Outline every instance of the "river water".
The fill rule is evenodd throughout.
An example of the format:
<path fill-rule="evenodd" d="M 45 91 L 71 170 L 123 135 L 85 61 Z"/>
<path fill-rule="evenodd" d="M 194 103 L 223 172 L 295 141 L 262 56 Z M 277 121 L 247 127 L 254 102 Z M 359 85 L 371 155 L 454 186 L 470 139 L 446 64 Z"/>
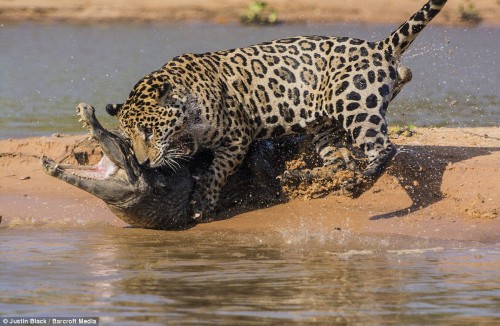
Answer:
<path fill-rule="evenodd" d="M 75 223 L 72 229 L 66 225 L 0 227 L 0 316 L 98 316 L 104 325 L 112 323 L 135 325 L 189 324 L 304 324 L 308 323 L 381 324 L 494 324 L 500 322 L 500 244 L 430 240 L 389 236 L 363 236 L 329 230 L 317 234 L 271 230 L 267 233 L 251 233 L 189 230 L 180 232 L 164 232 Z M 123 101 L 138 78 L 158 68 L 168 59 L 185 52 L 200 52 L 244 46 L 271 39 L 297 35 L 344 35 L 377 40 L 384 38 L 391 30 L 391 26 L 347 25 L 284 25 L 273 28 L 256 28 L 194 24 L 169 26 L 149 25 L 101 25 L 97 26 L 18 24 L 0 26 L 0 139 L 49 134 L 58 132 L 73 133 L 81 130 L 73 109 L 79 101 L 94 104 L 101 119 L 106 104 Z M 500 28 L 463 29 L 432 27 L 426 29 L 403 60 L 413 71 L 414 79 L 391 105 L 387 118 L 393 123 L 423 126 L 497 126 L 500 120 L 499 73 Z M 106 118 L 107 126 L 116 125 L 111 118 Z"/>
<path fill-rule="evenodd" d="M 385 38 L 394 27 L 349 24 L 335 25 L 285 25 L 269 28 L 254 28 L 237 26 L 196 24 L 180 25 L 115 25 L 93 26 L 20 24 L 22 25 L 0 25 L 0 139 L 65 132 L 77 132 L 82 129 L 74 116 L 74 108 L 80 101 L 92 104 L 103 114 L 106 103 L 123 103 L 133 86 L 141 77 L 161 67 L 167 60 L 186 52 L 197 53 L 246 46 L 268 40 L 299 35 L 342 35 L 377 40 Z M 500 28 L 481 28 L 471 29 L 429 26 L 406 53 L 403 62 L 412 69 L 414 78 L 391 105 L 388 112 L 389 123 L 422 126 L 490 126 L 500 124 L 500 64 Z"/>
<path fill-rule="evenodd" d="M 380 324 L 442 324 L 465 325 L 492 324 L 500 319 L 500 291 L 498 277 L 500 262 L 500 244 L 436 241 L 397 237 L 366 237 L 355 235 L 310 234 L 301 237 L 284 232 L 273 234 L 241 234 L 237 232 L 202 232 L 194 231 L 172 232 L 101 227 L 92 229 L 52 230 L 0 230 L 0 316 L 99 316 L 103 324 L 116 323 L 133 325 L 179 323 L 232 325 L 263 323 L 299 324 L 313 322 L 369 325 Z"/>

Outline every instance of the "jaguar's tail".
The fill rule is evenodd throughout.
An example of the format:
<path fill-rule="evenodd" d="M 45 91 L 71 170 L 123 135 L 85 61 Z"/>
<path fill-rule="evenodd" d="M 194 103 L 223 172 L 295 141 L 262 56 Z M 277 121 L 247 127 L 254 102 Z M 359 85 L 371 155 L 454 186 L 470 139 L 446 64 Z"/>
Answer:
<path fill-rule="evenodd" d="M 392 54 L 397 57 L 401 56 L 411 44 L 426 25 L 439 13 L 448 0 L 430 0 L 417 12 L 412 16 L 388 37 L 382 42 L 388 47 L 392 49 Z"/>

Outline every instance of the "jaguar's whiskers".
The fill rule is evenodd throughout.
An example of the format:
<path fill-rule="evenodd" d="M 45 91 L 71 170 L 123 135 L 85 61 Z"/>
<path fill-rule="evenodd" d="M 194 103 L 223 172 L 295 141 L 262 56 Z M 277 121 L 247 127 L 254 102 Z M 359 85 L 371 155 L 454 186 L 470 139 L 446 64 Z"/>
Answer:
<path fill-rule="evenodd" d="M 173 170 L 175 172 L 177 172 L 180 168 L 180 163 L 177 161 L 181 160 L 188 161 L 190 157 L 184 153 L 182 149 L 173 147 L 175 148 L 173 148 L 168 149 L 162 156 L 161 161 L 161 166 L 166 166 Z"/>

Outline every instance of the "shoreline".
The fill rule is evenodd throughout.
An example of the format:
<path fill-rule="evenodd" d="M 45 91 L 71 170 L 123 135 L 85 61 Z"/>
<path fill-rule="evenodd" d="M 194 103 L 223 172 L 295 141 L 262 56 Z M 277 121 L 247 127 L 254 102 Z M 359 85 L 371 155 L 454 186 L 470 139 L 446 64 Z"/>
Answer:
<path fill-rule="evenodd" d="M 135 2 L 124 0 L 109 0 L 104 2 L 96 0 L 40 0 L 35 3 L 28 0 L 0 0 L 0 23 L 39 22 L 47 23 L 58 22 L 81 24 L 109 24 L 122 22 L 135 23 L 161 23 L 165 24 L 183 22 L 208 22 L 220 24 L 237 23 L 251 1 L 247 0 L 230 0 L 215 2 L 196 0 L 178 1 L 146 0 L 142 2 Z M 353 1 L 311 0 L 296 1 L 270 0 L 268 6 L 277 12 L 278 20 L 284 23 L 350 23 L 373 24 L 401 24 L 424 4 L 424 0 L 384 0 L 381 4 L 380 0 Z M 477 26 L 462 20 L 461 15 L 465 10 L 469 13 L 477 14 L 481 19 L 479 26 L 500 26 L 500 2 L 493 0 L 480 0 L 472 2 L 464 0 L 450 0 L 441 14 L 436 17 L 432 24 L 452 26 Z"/>
<path fill-rule="evenodd" d="M 479 127 L 475 128 L 417 128 L 414 136 L 408 137 L 401 135 L 393 139 L 400 149 L 405 148 L 396 157 L 387 171 L 372 188 L 356 199 L 335 195 L 309 200 L 298 199 L 271 207 L 237 215 L 229 219 L 198 225 L 184 232 L 225 232 L 271 234 L 275 232 L 308 232 L 314 234 L 336 231 L 364 235 L 396 235 L 420 238 L 450 240 L 467 240 L 495 243 L 500 242 L 500 185 L 494 176 L 500 175 L 500 127 Z M 122 228 L 127 225 L 113 215 L 102 201 L 83 191 L 45 174 L 40 166 L 39 157 L 43 154 L 60 161 L 84 135 L 70 136 L 60 135 L 56 136 L 0 140 L 0 215 L 2 219 L 0 230 L 30 229 L 100 227 L 104 225 Z"/>

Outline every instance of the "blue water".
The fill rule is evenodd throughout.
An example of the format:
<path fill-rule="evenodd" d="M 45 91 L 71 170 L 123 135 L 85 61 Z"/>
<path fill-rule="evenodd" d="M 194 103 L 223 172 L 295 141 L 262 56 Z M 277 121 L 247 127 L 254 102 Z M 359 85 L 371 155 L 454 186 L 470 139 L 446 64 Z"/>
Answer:
<path fill-rule="evenodd" d="M 79 102 L 89 103 L 98 108 L 99 117 L 104 115 L 103 107 L 108 103 L 123 102 L 138 79 L 161 66 L 174 56 L 187 52 L 197 53 L 245 46 L 268 40 L 299 35 L 342 35 L 377 40 L 385 38 L 395 26 L 342 24 L 336 25 L 281 25 L 277 27 L 245 27 L 234 25 L 191 24 L 177 25 L 109 25 L 87 26 L 56 24 L 43 25 L 27 24 L 0 25 L 0 139 L 5 138 L 52 134 L 58 132 L 71 133 L 80 131 L 81 127 L 74 115 L 74 109 Z M 388 114 L 389 122 L 394 124 L 424 126 L 488 126 L 500 124 L 500 64 L 500 28 L 479 28 L 473 29 L 428 26 L 406 54 L 403 62 L 412 69 L 414 78 L 391 105 Z M 113 126 L 114 120 L 106 119 L 107 126 Z"/>

